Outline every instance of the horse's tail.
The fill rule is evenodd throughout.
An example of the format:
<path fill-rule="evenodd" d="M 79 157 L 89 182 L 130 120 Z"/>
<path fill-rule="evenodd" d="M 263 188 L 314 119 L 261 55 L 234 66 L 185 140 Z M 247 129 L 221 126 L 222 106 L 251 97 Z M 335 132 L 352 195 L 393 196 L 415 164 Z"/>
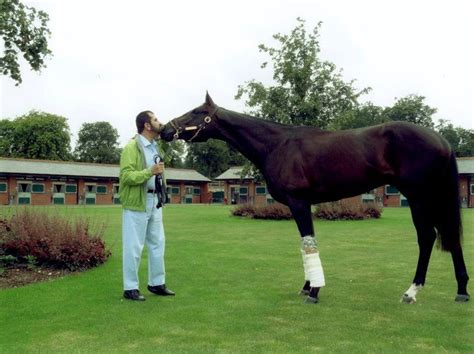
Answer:
<path fill-rule="evenodd" d="M 440 242 L 441 249 L 444 251 L 450 251 L 460 246 L 462 239 L 462 227 L 460 203 L 459 178 L 457 164 L 454 152 L 452 152 L 447 168 L 446 173 L 441 181 L 439 193 L 440 193 L 437 197 L 437 204 L 441 207 L 437 208 L 438 212 L 436 216 L 435 226 L 438 232 L 438 239 Z"/>

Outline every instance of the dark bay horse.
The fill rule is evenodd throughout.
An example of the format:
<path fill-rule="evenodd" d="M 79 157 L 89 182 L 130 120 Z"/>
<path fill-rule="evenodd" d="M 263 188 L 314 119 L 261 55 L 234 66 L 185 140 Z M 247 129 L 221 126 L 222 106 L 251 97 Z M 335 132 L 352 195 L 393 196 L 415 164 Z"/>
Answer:
<path fill-rule="evenodd" d="M 468 276 L 463 256 L 461 241 L 462 232 L 459 197 L 458 173 L 455 157 L 447 141 L 430 129 L 403 122 L 394 122 L 364 128 L 333 132 L 324 131 L 313 127 L 283 125 L 227 110 L 217 106 L 207 93 L 205 103 L 166 124 L 161 133 L 161 138 L 170 141 L 177 138 L 192 142 L 202 142 L 212 138 L 224 140 L 236 148 L 259 168 L 266 180 L 268 189 L 273 198 L 289 207 L 297 224 L 302 240 L 301 248 L 306 281 L 301 292 L 308 295 L 307 302 L 317 302 L 319 290 L 325 284 L 311 216 L 311 205 L 358 195 L 385 184 L 394 185 L 407 198 L 418 237 L 419 257 L 413 282 L 401 299 L 408 303 L 415 302 L 417 293 L 424 285 L 429 261 L 435 239 L 439 237 L 442 250 L 451 252 L 458 287 L 456 301 L 469 301 L 467 289 Z"/>

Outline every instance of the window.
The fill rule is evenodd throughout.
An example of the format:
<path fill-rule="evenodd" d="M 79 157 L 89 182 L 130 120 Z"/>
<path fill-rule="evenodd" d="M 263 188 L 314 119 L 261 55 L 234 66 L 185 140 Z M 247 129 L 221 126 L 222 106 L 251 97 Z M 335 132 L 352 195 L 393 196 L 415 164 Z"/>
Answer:
<path fill-rule="evenodd" d="M 0 193 L 5 193 L 7 190 L 7 183 L 0 183 Z"/>
<path fill-rule="evenodd" d="M 88 193 L 96 193 L 97 189 L 97 186 L 96 185 L 88 184 L 89 185 L 85 185 L 86 191 Z"/>
<path fill-rule="evenodd" d="M 114 184 L 113 187 L 113 193 L 115 194 L 119 194 L 119 191 L 120 189 L 118 184 Z"/>
<path fill-rule="evenodd" d="M 22 205 L 29 204 L 31 203 L 31 199 L 28 197 L 19 197 L 18 200 L 18 204 Z"/>
<path fill-rule="evenodd" d="M 267 194 L 266 187 L 264 186 L 257 186 L 256 189 L 256 195 L 265 195 Z"/>
<path fill-rule="evenodd" d="M 471 184 L 470 187 L 470 194 L 473 195 L 474 195 L 474 184 Z"/>
<path fill-rule="evenodd" d="M 180 187 L 171 187 L 171 194 L 174 195 L 179 195 L 180 193 Z"/>
<path fill-rule="evenodd" d="M 53 193 L 64 193 L 65 191 L 65 185 L 63 184 L 53 184 Z"/>
<path fill-rule="evenodd" d="M 31 183 L 19 183 L 18 186 L 18 191 L 21 193 L 31 193 Z"/>
<path fill-rule="evenodd" d="M 107 186 L 105 185 L 98 185 L 96 189 L 98 195 L 99 194 L 106 194 L 107 192 Z"/>
<path fill-rule="evenodd" d="M 217 192 L 212 192 L 212 202 L 220 203 L 224 201 L 224 191 L 215 191 Z"/>
<path fill-rule="evenodd" d="M 248 187 L 240 187 L 239 191 L 240 195 L 247 195 L 248 193 Z"/>
<path fill-rule="evenodd" d="M 64 197 L 54 197 L 53 200 L 53 204 L 58 204 L 63 205 L 65 204 L 65 200 Z"/>
<path fill-rule="evenodd" d="M 31 188 L 33 194 L 34 193 L 44 193 L 45 189 L 45 185 L 44 184 L 40 184 L 34 183 Z"/>
<path fill-rule="evenodd" d="M 88 205 L 92 205 L 96 204 L 96 199 L 93 197 L 86 197 L 85 203 Z"/>
<path fill-rule="evenodd" d="M 386 186 L 385 187 L 385 194 L 388 195 L 398 195 L 400 194 L 397 188 L 393 186 L 389 185 L 388 185 Z"/>
<path fill-rule="evenodd" d="M 193 187 L 191 186 L 186 186 L 185 189 L 185 194 L 189 195 L 193 193 Z"/>
<path fill-rule="evenodd" d="M 65 192 L 68 193 L 77 193 L 77 185 L 73 184 L 67 184 L 65 188 Z"/>
<path fill-rule="evenodd" d="M 193 188 L 193 195 L 197 195 L 197 196 L 201 194 L 201 192 L 200 188 Z"/>

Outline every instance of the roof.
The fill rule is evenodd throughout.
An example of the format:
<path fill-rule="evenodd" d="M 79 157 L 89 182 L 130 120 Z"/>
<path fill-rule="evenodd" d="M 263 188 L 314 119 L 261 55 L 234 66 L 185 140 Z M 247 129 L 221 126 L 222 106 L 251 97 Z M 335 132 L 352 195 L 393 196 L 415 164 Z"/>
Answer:
<path fill-rule="evenodd" d="M 118 178 L 120 170 L 119 165 L 105 164 L 84 163 L 76 162 L 41 160 L 16 159 L 4 158 L 0 158 L 0 173 L 15 174 L 42 175 L 60 176 L 81 177 L 95 177 Z M 210 182 L 210 180 L 196 171 L 191 169 L 186 169 L 166 168 L 166 180 Z"/>
<path fill-rule="evenodd" d="M 458 170 L 459 174 L 474 174 L 474 157 L 466 157 L 464 158 L 457 158 L 457 160 Z"/>
<path fill-rule="evenodd" d="M 242 179 L 241 177 L 241 175 L 243 168 L 242 166 L 234 166 L 232 167 L 231 167 L 220 175 L 215 178 L 215 180 L 238 180 Z M 253 177 L 246 175 L 243 179 L 253 179 Z"/>
<path fill-rule="evenodd" d="M 166 168 L 166 180 L 189 181 L 206 182 L 210 182 L 211 180 L 206 177 L 195 170 L 191 169 Z"/>

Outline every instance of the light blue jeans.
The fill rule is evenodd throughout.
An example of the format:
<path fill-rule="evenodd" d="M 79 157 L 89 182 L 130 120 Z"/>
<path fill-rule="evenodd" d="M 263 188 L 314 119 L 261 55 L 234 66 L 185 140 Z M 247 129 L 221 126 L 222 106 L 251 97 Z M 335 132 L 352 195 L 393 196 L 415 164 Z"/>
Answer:
<path fill-rule="evenodd" d="M 148 285 L 154 286 L 165 284 L 165 268 L 164 264 L 165 236 L 163 224 L 162 209 L 156 209 L 157 197 L 153 194 L 147 194 L 146 203 L 146 212 L 141 212 L 124 209 L 123 212 L 122 235 L 123 247 L 123 276 L 124 290 L 128 290 L 139 289 L 138 272 L 142 253 L 145 242 L 148 250 Z"/>

